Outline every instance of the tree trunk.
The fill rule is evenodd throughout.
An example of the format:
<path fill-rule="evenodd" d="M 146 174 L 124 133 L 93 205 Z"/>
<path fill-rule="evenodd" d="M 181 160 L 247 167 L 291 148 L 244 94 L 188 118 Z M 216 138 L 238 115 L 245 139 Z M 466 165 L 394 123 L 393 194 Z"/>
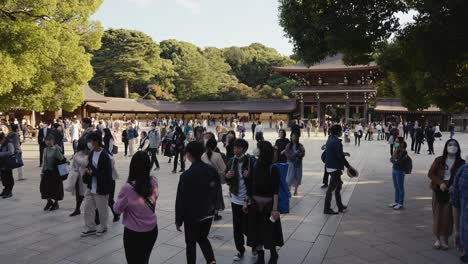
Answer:
<path fill-rule="evenodd" d="M 124 81 L 124 96 L 125 98 L 129 98 L 129 92 L 128 81 L 126 78 Z"/>

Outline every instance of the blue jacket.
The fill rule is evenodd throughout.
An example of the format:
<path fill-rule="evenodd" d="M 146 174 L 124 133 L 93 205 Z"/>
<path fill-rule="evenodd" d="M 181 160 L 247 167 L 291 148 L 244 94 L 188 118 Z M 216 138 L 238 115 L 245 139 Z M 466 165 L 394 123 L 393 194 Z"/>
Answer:
<path fill-rule="evenodd" d="M 337 137 L 333 135 L 330 135 L 327 141 L 324 155 L 325 161 L 325 167 L 328 168 L 340 170 L 344 170 L 344 167 L 350 167 L 349 163 L 348 162 L 345 157 L 343 150 L 343 146 L 341 140 Z"/>

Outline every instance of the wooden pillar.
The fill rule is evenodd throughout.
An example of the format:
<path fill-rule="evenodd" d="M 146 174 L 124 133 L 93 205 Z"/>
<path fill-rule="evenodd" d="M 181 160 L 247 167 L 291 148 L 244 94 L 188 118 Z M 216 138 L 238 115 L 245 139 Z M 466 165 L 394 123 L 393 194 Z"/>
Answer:
<path fill-rule="evenodd" d="M 345 103 L 346 101 L 345 112 L 345 123 L 348 123 L 350 114 L 349 96 L 349 93 L 346 93 L 346 98 L 344 99 L 346 99 Z"/>

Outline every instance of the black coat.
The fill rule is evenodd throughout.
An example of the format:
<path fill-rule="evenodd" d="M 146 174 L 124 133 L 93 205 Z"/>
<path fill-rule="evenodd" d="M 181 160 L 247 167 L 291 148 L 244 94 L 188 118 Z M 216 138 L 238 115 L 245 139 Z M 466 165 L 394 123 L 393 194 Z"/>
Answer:
<path fill-rule="evenodd" d="M 45 147 L 45 143 L 44 141 L 47 136 L 48 135 L 49 135 L 51 131 L 51 129 L 47 128 L 46 131 L 45 135 L 44 133 L 44 129 L 42 128 L 39 129 L 38 138 L 38 144 L 40 145 L 44 145 Z"/>
<path fill-rule="evenodd" d="M 218 193 L 221 188 L 220 178 L 216 170 L 212 167 L 200 161 L 195 161 L 188 170 L 181 174 L 178 185 L 175 208 L 176 219 L 176 223 L 179 227 L 184 223 L 194 223 L 206 217 L 214 215 L 214 213 L 217 203 Z"/>
<path fill-rule="evenodd" d="M 350 166 L 345 157 L 343 150 L 343 146 L 341 140 L 337 137 L 333 135 L 330 135 L 328 139 L 326 144 L 326 148 L 324 154 L 325 163 L 325 167 L 328 168 L 340 170 L 344 170 L 344 167 L 350 167 Z"/>
<path fill-rule="evenodd" d="M 103 149 L 98 161 L 98 168 L 94 167 L 92 162 L 94 151 L 91 151 L 88 158 L 89 162 L 88 168 L 92 171 L 92 175 L 87 175 L 87 174 L 83 176 L 83 181 L 87 186 L 90 190 L 92 187 L 92 177 L 96 177 L 97 181 L 97 194 L 102 195 L 109 195 L 112 191 L 113 180 L 112 173 L 112 163 L 107 150 Z"/>

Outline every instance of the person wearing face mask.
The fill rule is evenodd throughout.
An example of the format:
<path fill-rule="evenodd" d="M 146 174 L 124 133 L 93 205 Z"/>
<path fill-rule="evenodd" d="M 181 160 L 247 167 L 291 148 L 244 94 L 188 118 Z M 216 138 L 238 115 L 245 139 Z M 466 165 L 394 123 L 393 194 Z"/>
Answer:
<path fill-rule="evenodd" d="M 303 145 L 299 141 L 299 136 L 295 134 L 291 134 L 291 142 L 286 146 L 285 151 L 285 155 L 287 159 L 288 169 L 286 178 L 286 182 L 287 182 L 290 189 L 294 185 L 294 196 L 298 196 L 298 188 L 301 184 L 303 171 L 302 165 L 302 161 L 305 155 L 305 149 Z"/>
<path fill-rule="evenodd" d="M 244 257 L 245 249 L 245 240 L 244 236 L 247 230 L 247 213 L 248 203 L 247 190 L 250 183 L 251 174 L 253 170 L 253 166 L 255 162 L 255 158 L 247 154 L 246 153 L 249 147 L 248 142 L 243 139 L 237 139 L 232 143 L 234 156 L 227 163 L 225 174 L 226 182 L 229 187 L 233 221 L 233 229 L 235 246 L 238 252 L 234 257 L 233 261 L 239 261 Z"/>
<path fill-rule="evenodd" d="M 107 232 L 108 206 L 109 195 L 113 192 L 113 187 L 115 188 L 113 176 L 112 163 L 110 156 L 103 146 L 101 134 L 94 132 L 87 137 L 87 146 L 90 151 L 88 159 L 88 168 L 83 177 L 83 181 L 87 187 L 85 194 L 84 207 L 84 219 L 86 228 L 80 236 L 85 237 L 92 235 L 100 236 Z M 99 215 L 100 224 L 99 228 L 96 227 L 96 208 Z"/>
<path fill-rule="evenodd" d="M 390 160 L 393 165 L 392 170 L 392 176 L 395 192 L 395 199 L 393 203 L 388 205 L 395 210 L 399 210 L 403 209 L 405 192 L 404 187 L 404 182 L 405 174 L 412 170 L 407 167 L 411 167 L 410 163 L 412 163 L 411 159 L 406 151 L 407 143 L 405 142 L 403 137 L 397 137 L 394 143 L 394 151 Z"/>
<path fill-rule="evenodd" d="M 45 139 L 46 144 L 46 148 L 44 151 L 44 156 L 43 165 L 41 173 L 40 190 L 41 194 L 41 198 L 47 200 L 47 204 L 44 208 L 44 211 L 50 210 L 51 211 L 58 209 L 59 205 L 58 201 L 63 200 L 64 194 L 63 184 L 62 179 L 57 170 L 58 162 L 62 161 L 65 159 L 59 146 L 55 145 L 55 137 L 52 135 L 48 135 Z"/>
<path fill-rule="evenodd" d="M 343 212 L 348 208 L 342 202 L 341 195 L 341 191 L 343 183 L 341 179 L 341 175 L 343 174 L 344 167 L 350 169 L 352 168 L 346 159 L 343 150 L 343 146 L 342 142 L 340 138 L 343 133 L 341 125 L 333 125 L 330 129 L 330 135 L 328 138 L 323 155 L 323 159 L 325 163 L 326 172 L 330 174 L 330 182 L 326 193 L 324 209 L 324 214 L 334 215 L 339 214 L 332 209 L 331 208 L 331 201 L 334 192 L 336 202 L 339 212 Z"/>
<path fill-rule="evenodd" d="M 433 247 L 437 249 L 447 250 L 449 237 L 452 235 L 453 229 L 453 224 L 452 207 L 450 203 L 450 199 L 449 190 L 453 183 L 455 175 L 459 168 L 465 164 L 465 162 L 461 157 L 461 153 L 459 144 L 456 140 L 452 139 L 446 142 L 442 156 L 436 158 L 433 163 L 429 171 L 428 176 L 431 180 L 431 188 L 433 191 L 432 199 L 433 221 L 433 232 L 435 237 L 435 241 Z"/>

